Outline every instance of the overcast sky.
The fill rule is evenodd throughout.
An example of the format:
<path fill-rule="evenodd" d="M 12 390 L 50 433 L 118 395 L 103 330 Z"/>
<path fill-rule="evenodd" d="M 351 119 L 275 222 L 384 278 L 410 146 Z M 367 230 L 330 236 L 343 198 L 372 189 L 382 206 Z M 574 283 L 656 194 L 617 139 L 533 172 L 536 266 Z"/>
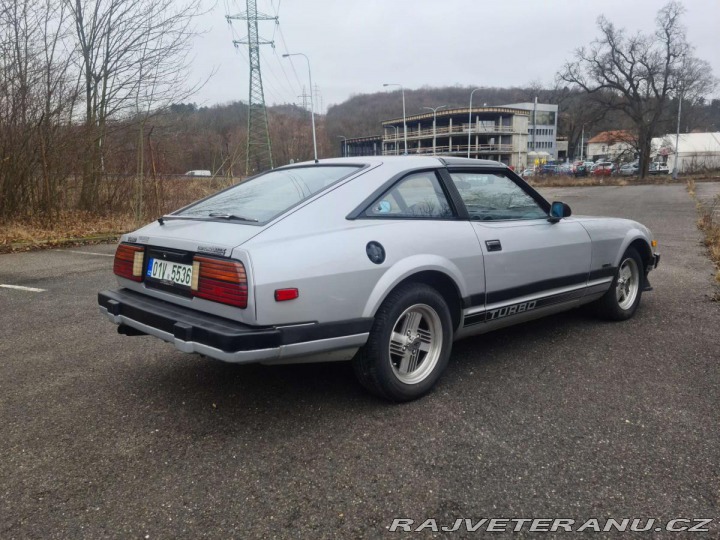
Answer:
<path fill-rule="evenodd" d="M 318 87 L 323 110 L 329 105 L 342 102 L 354 94 L 381 91 L 383 83 L 400 83 L 408 89 L 451 85 L 508 87 L 525 85 L 533 81 L 550 84 L 556 72 L 577 47 L 589 43 L 597 34 L 596 18 L 602 13 L 618 25 L 633 31 L 652 32 L 656 13 L 666 2 L 657 0 L 358 0 L 257 0 L 258 11 L 279 16 L 279 28 L 271 21 L 259 23 L 261 38 L 275 40 L 275 49 L 262 45 L 261 61 L 266 101 L 270 104 L 301 102 L 302 85 L 309 87 L 307 65 L 302 57 L 294 58 L 292 64 L 281 56 L 285 52 L 303 52 L 310 58 L 314 86 Z M 231 28 L 225 21 L 225 14 L 245 11 L 245 0 L 219 0 L 216 7 L 199 19 L 199 27 L 206 30 L 196 41 L 192 71 L 194 77 L 202 78 L 214 67 L 216 74 L 194 99 L 199 104 L 208 105 L 236 100 L 248 101 L 248 72 L 247 45 L 235 50 L 231 40 L 243 38 L 247 34 L 245 21 L 234 21 Z M 686 13 L 683 20 L 690 42 L 696 47 L 696 55 L 710 62 L 715 76 L 720 76 L 720 0 L 685 0 Z"/>

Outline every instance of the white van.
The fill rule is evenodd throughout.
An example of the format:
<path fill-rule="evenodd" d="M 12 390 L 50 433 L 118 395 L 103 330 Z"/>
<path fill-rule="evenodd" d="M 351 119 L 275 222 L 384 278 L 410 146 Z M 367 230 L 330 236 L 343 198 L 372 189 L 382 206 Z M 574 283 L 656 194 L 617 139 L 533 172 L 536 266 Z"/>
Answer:
<path fill-rule="evenodd" d="M 209 170 L 190 170 L 185 173 L 185 176 L 196 177 L 211 177 L 212 175 L 211 171 Z"/>

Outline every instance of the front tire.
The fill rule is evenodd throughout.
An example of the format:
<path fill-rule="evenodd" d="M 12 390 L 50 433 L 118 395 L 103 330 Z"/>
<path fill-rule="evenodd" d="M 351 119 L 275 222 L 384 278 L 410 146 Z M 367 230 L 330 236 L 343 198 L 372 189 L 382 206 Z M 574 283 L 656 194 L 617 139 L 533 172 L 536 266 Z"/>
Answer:
<path fill-rule="evenodd" d="M 449 309 L 442 295 L 426 284 L 410 283 L 395 289 L 384 301 L 376 314 L 368 341 L 352 362 L 356 375 L 363 386 L 373 393 L 389 400 L 400 402 L 416 399 L 429 391 L 436 383 L 447 366 L 451 350 L 453 337 L 452 320 Z"/>
<path fill-rule="evenodd" d="M 632 318 L 641 300 L 644 271 L 644 267 L 641 257 L 633 247 L 627 249 L 623 256 L 610 288 L 597 302 L 597 312 L 600 317 L 609 320 L 620 321 Z"/>

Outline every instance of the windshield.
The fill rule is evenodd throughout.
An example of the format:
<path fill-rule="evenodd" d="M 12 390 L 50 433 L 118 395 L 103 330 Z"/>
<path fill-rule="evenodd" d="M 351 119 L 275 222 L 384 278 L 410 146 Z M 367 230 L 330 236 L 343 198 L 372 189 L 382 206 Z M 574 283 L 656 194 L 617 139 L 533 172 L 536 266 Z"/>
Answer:
<path fill-rule="evenodd" d="M 228 189 L 177 212 L 173 215 L 182 216 L 207 217 L 233 219 L 244 222 L 255 223 L 265 223 L 296 205 L 360 169 L 360 166 L 310 166 L 276 170 L 272 171 Z"/>

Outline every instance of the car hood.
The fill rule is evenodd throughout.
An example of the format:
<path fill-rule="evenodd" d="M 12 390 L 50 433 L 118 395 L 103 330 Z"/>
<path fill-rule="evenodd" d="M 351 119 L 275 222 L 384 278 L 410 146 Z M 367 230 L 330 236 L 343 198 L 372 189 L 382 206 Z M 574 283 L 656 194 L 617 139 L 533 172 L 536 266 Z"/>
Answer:
<path fill-rule="evenodd" d="M 165 219 L 162 225 L 156 221 L 134 232 L 124 235 L 120 240 L 196 252 L 203 252 L 222 256 L 229 255 L 232 249 L 244 243 L 263 231 L 267 227 L 231 222 L 209 221 L 175 219 Z"/>

